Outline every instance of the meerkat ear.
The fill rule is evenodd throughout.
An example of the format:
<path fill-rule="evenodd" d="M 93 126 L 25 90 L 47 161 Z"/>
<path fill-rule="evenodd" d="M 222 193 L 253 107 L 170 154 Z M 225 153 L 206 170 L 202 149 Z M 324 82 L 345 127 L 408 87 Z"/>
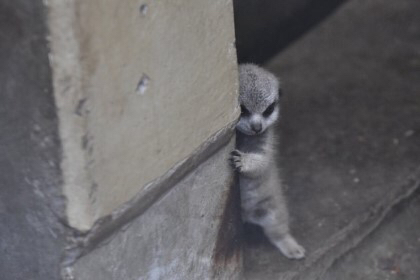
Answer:
<path fill-rule="evenodd" d="M 280 87 L 278 91 L 278 96 L 281 97 L 282 97 L 283 93 L 283 91 Z"/>

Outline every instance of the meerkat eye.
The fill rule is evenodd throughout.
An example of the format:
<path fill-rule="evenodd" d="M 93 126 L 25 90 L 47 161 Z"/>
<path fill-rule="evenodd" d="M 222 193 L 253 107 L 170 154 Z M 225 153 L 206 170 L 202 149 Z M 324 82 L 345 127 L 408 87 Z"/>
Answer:
<path fill-rule="evenodd" d="M 250 111 L 248 109 L 247 110 L 245 106 L 241 105 L 240 108 L 241 106 L 241 113 L 243 116 L 247 116 L 250 115 Z"/>
<path fill-rule="evenodd" d="M 269 106 L 267 108 L 263 113 L 263 116 L 266 117 L 270 116 L 273 112 L 275 108 L 276 104 L 275 102 L 273 103 Z"/>

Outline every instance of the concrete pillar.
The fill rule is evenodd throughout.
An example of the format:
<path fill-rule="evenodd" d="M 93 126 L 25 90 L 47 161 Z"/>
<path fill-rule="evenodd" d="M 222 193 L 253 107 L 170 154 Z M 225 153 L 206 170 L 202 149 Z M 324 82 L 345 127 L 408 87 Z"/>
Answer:
<path fill-rule="evenodd" d="M 119 1 L 115 0 L 50 0 L 46 1 L 0 0 L 0 129 L 0 220 L 0 274 L 7 279 L 233 279 L 239 276 L 241 266 L 240 235 L 240 215 L 237 190 L 233 186 L 233 175 L 226 159 L 233 146 L 233 126 L 239 114 L 237 103 L 237 73 L 232 4 L 230 0 Z"/>

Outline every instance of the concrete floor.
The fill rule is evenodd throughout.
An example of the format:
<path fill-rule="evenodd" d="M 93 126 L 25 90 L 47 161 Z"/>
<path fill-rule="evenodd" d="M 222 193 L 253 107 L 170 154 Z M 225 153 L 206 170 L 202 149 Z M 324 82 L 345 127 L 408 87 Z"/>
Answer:
<path fill-rule="evenodd" d="M 308 251 L 305 261 L 289 261 L 271 246 L 258 228 L 251 226 L 245 228 L 246 239 L 245 254 L 245 275 L 247 279 L 323 279 L 328 280 L 367 279 L 420 279 L 420 270 L 417 265 L 420 258 L 420 226 L 419 222 L 420 208 L 416 206 L 420 176 L 420 21 L 420 4 L 419 0 L 350 0 L 332 16 L 272 60 L 266 66 L 278 75 L 283 82 L 284 93 L 281 123 L 279 127 L 281 142 L 281 155 L 279 159 L 286 188 L 292 220 L 292 230 Z"/>
<path fill-rule="evenodd" d="M 338 260 L 324 276 L 323 280 L 351 279 L 354 280 L 416 280 L 420 279 L 420 221 L 419 217 L 420 209 L 420 196 L 417 195 L 406 204 L 396 208 L 378 229 L 365 239 L 360 244 L 356 249 L 352 250 L 342 258 Z"/>

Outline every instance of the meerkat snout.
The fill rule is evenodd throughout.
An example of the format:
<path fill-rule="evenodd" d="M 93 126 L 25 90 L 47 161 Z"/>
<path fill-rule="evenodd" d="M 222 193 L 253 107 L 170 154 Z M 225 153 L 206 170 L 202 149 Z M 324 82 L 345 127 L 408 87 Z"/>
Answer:
<path fill-rule="evenodd" d="M 261 132 L 262 130 L 262 124 L 260 123 L 252 123 L 251 126 L 254 132 L 255 131 L 257 133 Z"/>
<path fill-rule="evenodd" d="M 258 134 L 259 133 L 262 131 L 262 123 L 260 118 L 258 117 L 254 117 L 252 118 L 251 119 L 250 124 L 251 128 L 254 132 Z"/>

